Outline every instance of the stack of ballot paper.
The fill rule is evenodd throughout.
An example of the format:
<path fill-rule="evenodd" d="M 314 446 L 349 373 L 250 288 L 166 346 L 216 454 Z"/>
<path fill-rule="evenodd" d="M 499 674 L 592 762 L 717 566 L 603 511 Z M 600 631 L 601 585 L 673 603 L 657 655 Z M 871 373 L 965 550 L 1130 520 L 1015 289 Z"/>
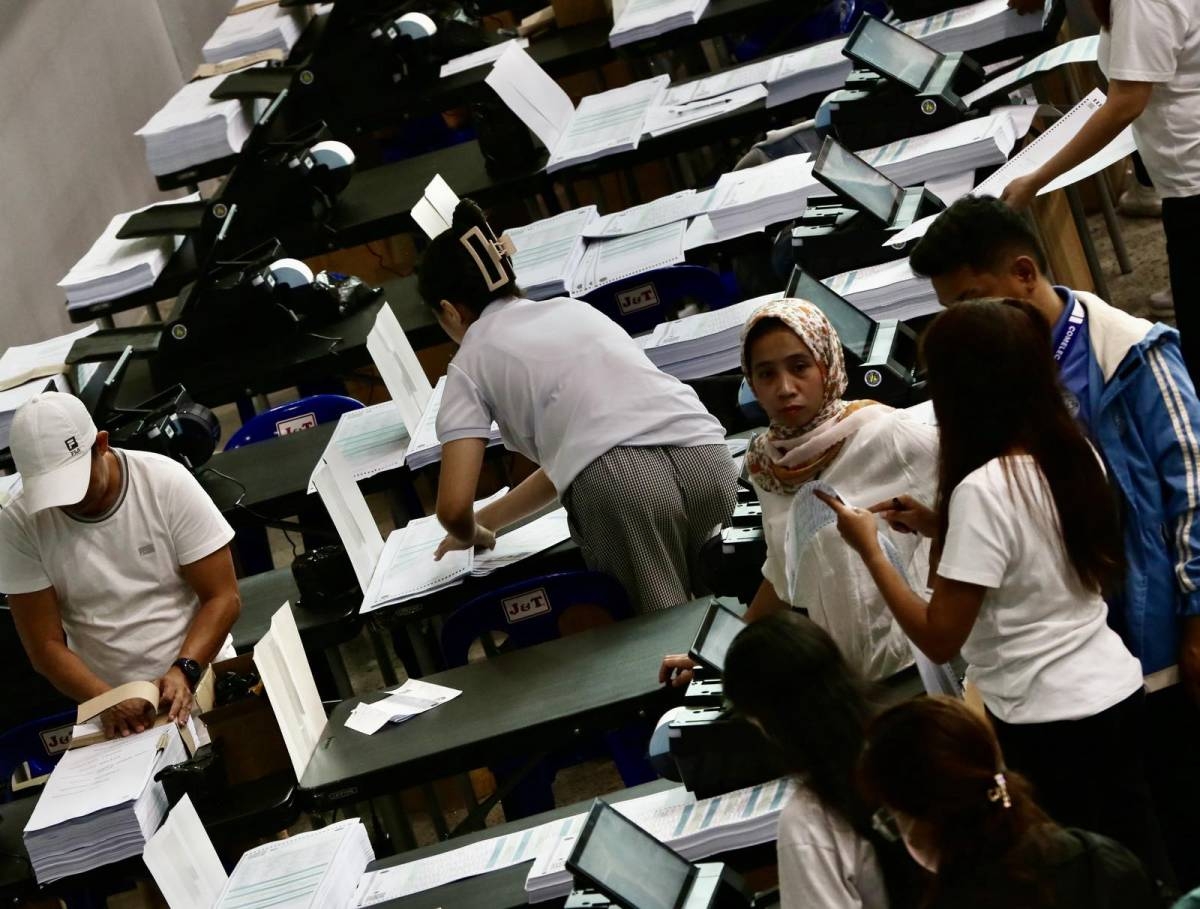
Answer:
<path fill-rule="evenodd" d="M 444 78 L 495 62 L 512 44 L 524 48 L 528 47 L 529 42 L 528 38 L 521 37 L 495 44 L 474 52 L 454 58 L 443 64 L 440 70 L 440 77 Z"/>
<path fill-rule="evenodd" d="M 687 189 L 601 217 L 589 222 L 584 228 L 584 236 L 590 238 L 604 238 L 633 234 L 680 221 L 685 221 L 707 210 L 712 198 L 712 189 L 700 191 Z"/>
<path fill-rule="evenodd" d="M 152 287 L 181 241 L 179 237 L 163 236 L 121 240 L 115 236 L 130 216 L 151 206 L 119 214 L 112 218 L 105 229 L 84 255 L 57 284 L 65 291 L 68 311 L 117 298 Z M 197 193 L 174 202 L 192 202 L 200 199 Z"/>
<path fill-rule="evenodd" d="M 942 53 L 970 50 L 987 46 L 1007 39 L 1038 32 L 1042 27 L 1042 16 L 1021 13 L 1009 6 L 1007 0 L 982 0 L 976 3 L 948 10 L 925 18 L 897 24 L 903 31 Z"/>
<path fill-rule="evenodd" d="M 16 410 L 37 394 L 46 391 L 71 392 L 63 374 L 35 379 L 20 385 L 0 391 L 0 450 L 9 448 L 11 426 Z"/>
<path fill-rule="evenodd" d="M 211 93 L 226 76 L 215 76 L 186 84 L 136 133 L 144 142 L 149 170 L 156 175 L 167 174 L 238 153 L 253 128 L 253 117 L 249 106 L 236 99 L 219 101 L 211 98 Z"/>
<path fill-rule="evenodd" d="M 989 177 L 970 191 L 973 196 L 991 195 L 999 197 L 1012 180 L 1030 174 L 1060 151 L 1104 104 L 1105 96 L 1099 89 L 1095 89 Z M 1127 127 L 1103 149 L 1091 158 L 1046 185 L 1039 191 L 1040 195 L 1065 187 L 1095 174 L 1132 153 L 1134 144 L 1131 128 Z M 933 215 L 917 221 L 896 235 L 890 242 L 905 243 L 922 236 L 937 217 Z"/>
<path fill-rule="evenodd" d="M 572 297 L 580 297 L 604 285 L 684 262 L 685 256 L 683 244 L 687 223 L 679 221 L 628 235 L 593 240 L 589 242 L 572 277 L 570 289 Z"/>
<path fill-rule="evenodd" d="M 965 121 L 935 132 L 892 142 L 886 145 L 860 151 L 859 156 L 901 186 L 910 186 L 940 177 L 1004 163 L 1020 138 L 1028 132 L 1036 112 L 1035 105 L 1017 105 L 997 108 L 987 116 Z"/>
<path fill-rule="evenodd" d="M 471 574 L 474 577 L 483 577 L 511 564 L 544 551 L 570 538 L 569 520 L 565 508 L 558 508 L 524 524 L 503 532 L 498 536 L 494 548 L 475 553 Z"/>
<path fill-rule="evenodd" d="M 506 232 L 516 248 L 513 260 L 517 281 L 529 298 L 541 300 L 568 294 L 572 278 L 585 251 L 584 231 L 599 217 L 595 204 L 561 213 Z"/>
<path fill-rule="evenodd" d="M 30 382 L 35 379 L 63 374 L 66 370 L 66 360 L 75 342 L 97 331 L 98 325 L 92 324 L 64 335 L 27 345 L 18 345 L 8 348 L 0 358 L 0 390 L 10 389 Z"/>
<path fill-rule="evenodd" d="M 709 376 L 738 367 L 740 360 L 740 334 L 745 321 L 756 308 L 767 300 L 776 298 L 780 295 L 776 293 L 765 297 L 755 298 L 718 310 L 693 315 L 659 324 L 643 343 L 646 356 L 661 370 L 684 380 Z"/>
<path fill-rule="evenodd" d="M 779 815 L 795 788 L 790 779 L 781 779 L 698 801 L 683 787 L 613 804 L 614 808 L 690 861 L 697 861 L 719 853 L 770 842 L 776 838 Z M 573 879 L 565 864 L 583 827 L 586 814 L 553 822 L 557 825 L 544 839 L 544 844 L 527 877 L 526 890 L 530 904 L 564 896 L 572 890 Z"/>
<path fill-rule="evenodd" d="M 286 9 L 276 5 L 255 9 L 229 16 L 216 30 L 202 48 L 203 59 L 208 63 L 217 63 L 272 49 L 278 49 L 288 53 L 296 42 L 304 27 L 304 12 L 300 9 Z"/>
<path fill-rule="evenodd" d="M 399 724 L 457 697 L 462 691 L 414 679 L 410 679 L 381 700 L 358 703 L 345 720 L 346 727 L 370 736 L 388 724 Z"/>
<path fill-rule="evenodd" d="M 931 282 L 914 274 L 905 257 L 891 262 L 850 271 L 824 279 L 823 283 L 856 307 L 876 319 L 909 319 L 938 312 L 940 308 Z"/>
<path fill-rule="evenodd" d="M 808 196 L 820 188 L 813 175 L 813 162 L 807 153 L 787 156 L 755 167 L 726 173 L 717 181 L 709 207 L 708 214 L 718 239 L 723 240 L 758 231 L 770 224 L 778 223 L 797 216 L 804 210 Z"/>
<path fill-rule="evenodd" d="M 551 153 L 545 169 L 550 172 L 612 154 L 635 149 L 639 144 L 648 112 L 658 104 L 669 83 L 669 76 L 659 76 L 586 97 L 577 110 L 566 93 L 521 47 L 512 44 L 500 57 L 485 80 L 519 119 L 537 136 Z"/>
<path fill-rule="evenodd" d="M 437 416 L 445 386 L 446 377 L 442 376 L 435 385 L 426 405 L 419 422 L 412 433 L 406 456 L 406 465 L 414 471 L 438 462 L 441 458 L 441 445 L 437 437 L 436 428 Z M 494 422 L 489 431 L 488 446 L 500 444 L 501 438 L 498 425 Z"/>
<path fill-rule="evenodd" d="M 609 38 L 610 46 L 616 47 L 651 38 L 679 28 L 696 24 L 707 9 L 709 0 L 629 0 L 616 17 Z"/>
<path fill-rule="evenodd" d="M 277 906 L 293 909 L 346 909 L 353 906 L 358 885 L 374 854 L 364 824 L 356 818 L 276 840 L 245 852 L 228 877 L 187 795 L 173 809 L 159 832 L 146 844 L 144 860 L 170 909 L 244 909 Z"/>
<path fill-rule="evenodd" d="M 896 24 L 904 31 L 941 53 L 967 52 L 1008 38 L 1038 31 L 1041 27 L 1041 18 L 1034 15 L 1021 15 L 1007 6 L 1006 0 L 984 0 L 924 18 Z M 798 99 L 832 91 L 841 87 L 852 68 L 851 61 L 841 53 L 847 39 L 839 37 L 778 56 L 766 80 L 768 88 L 767 107 L 778 106 Z"/>
<path fill-rule="evenodd" d="M 716 97 L 682 103 L 664 102 L 651 109 L 647 116 L 644 129 L 647 134 L 656 137 L 668 134 L 708 120 L 717 118 L 766 98 L 769 94 L 765 85 L 751 85 Z"/>
<path fill-rule="evenodd" d="M 168 804 L 162 785 L 152 780 L 155 773 L 164 766 L 188 759 L 178 728 L 168 725 L 137 734 L 68 751 L 53 770 L 24 831 L 24 840 L 37 881 L 44 884 L 142 854 L 146 843 L 167 814 Z"/>

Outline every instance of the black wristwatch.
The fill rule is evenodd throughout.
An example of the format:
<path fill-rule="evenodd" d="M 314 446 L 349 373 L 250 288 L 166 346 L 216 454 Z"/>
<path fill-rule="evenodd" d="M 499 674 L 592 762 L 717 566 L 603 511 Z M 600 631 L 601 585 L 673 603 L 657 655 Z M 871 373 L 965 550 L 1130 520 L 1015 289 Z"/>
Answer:
<path fill-rule="evenodd" d="M 190 688 L 194 691 L 203 673 L 203 667 L 197 661 L 187 658 L 181 658 L 172 663 L 173 667 L 178 667 L 184 675 L 188 683 Z"/>

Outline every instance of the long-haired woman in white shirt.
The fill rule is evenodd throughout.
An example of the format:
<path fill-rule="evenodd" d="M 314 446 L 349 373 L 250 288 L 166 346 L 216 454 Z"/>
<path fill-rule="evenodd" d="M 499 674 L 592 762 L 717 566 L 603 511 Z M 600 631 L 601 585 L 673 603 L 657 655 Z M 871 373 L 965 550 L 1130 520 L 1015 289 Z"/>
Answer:
<path fill-rule="evenodd" d="M 1101 464 L 1067 408 L 1051 354 L 1048 328 L 1039 313 L 1023 301 L 978 300 L 960 303 L 941 313 L 925 332 L 922 349 L 940 434 L 938 492 L 933 510 L 909 496 L 861 510 L 830 500 L 844 538 L 858 551 L 893 614 L 915 645 L 936 662 L 961 650 L 1010 764 L 1033 780 L 1042 803 L 1059 822 L 1094 830 L 1126 844 L 1162 880 L 1172 879 L 1145 781 L 1142 756 L 1143 686 L 1140 664 L 1109 626 L 1102 588 L 1120 574 L 1122 546 L 1114 500 Z M 876 512 L 933 538 L 941 557 L 929 602 L 913 591 L 880 550 Z"/>

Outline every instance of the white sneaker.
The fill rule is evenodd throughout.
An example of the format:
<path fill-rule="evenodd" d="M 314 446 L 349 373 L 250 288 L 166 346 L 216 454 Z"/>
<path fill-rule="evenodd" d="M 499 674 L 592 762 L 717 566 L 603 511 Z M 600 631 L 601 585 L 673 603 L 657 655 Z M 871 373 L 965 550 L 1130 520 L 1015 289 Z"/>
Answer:
<path fill-rule="evenodd" d="M 1149 218 L 1160 218 L 1162 214 L 1162 199 L 1155 188 L 1143 186 L 1134 179 L 1127 189 L 1122 192 L 1118 200 L 1117 209 L 1120 213 L 1130 217 Z"/>
<path fill-rule="evenodd" d="M 1169 288 L 1168 289 L 1154 293 L 1149 296 L 1149 307 L 1152 313 L 1156 315 L 1174 315 L 1173 293 Z"/>

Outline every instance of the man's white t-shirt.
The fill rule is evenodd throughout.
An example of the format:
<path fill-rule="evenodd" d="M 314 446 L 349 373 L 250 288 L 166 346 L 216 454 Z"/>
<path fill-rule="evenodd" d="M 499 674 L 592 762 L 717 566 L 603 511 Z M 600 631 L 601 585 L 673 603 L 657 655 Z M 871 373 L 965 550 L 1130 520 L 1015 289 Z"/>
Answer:
<path fill-rule="evenodd" d="M 1109 79 L 1155 83 L 1145 110 L 1133 123 L 1134 138 L 1156 189 L 1165 197 L 1200 196 L 1200 4 L 1195 0 L 1111 0 L 1112 29 L 1101 31 L 1098 53 L 1099 66 Z"/>
<path fill-rule="evenodd" d="M 718 420 L 706 411 L 692 388 L 657 368 L 622 328 L 590 304 L 568 298 L 545 300 L 514 299 L 492 302 L 469 328 L 450 366 L 437 419 L 437 435 L 442 444 L 464 438 L 486 438 L 493 419 L 499 426 L 505 446 L 541 465 L 560 495 L 587 465 L 616 446 L 693 446 L 724 443 L 724 432 Z"/>
<path fill-rule="evenodd" d="M 777 855 L 781 909 L 844 909 L 887 909 L 889 903 L 881 869 L 872 844 L 853 830 L 849 823 L 828 809 L 813 792 L 801 783 L 781 813 L 778 824 Z"/>
<path fill-rule="evenodd" d="M 1002 721 L 1021 725 L 1090 717 L 1128 698 L 1143 686 L 1141 665 L 1107 623 L 1107 606 L 1100 595 L 1083 588 L 1065 552 L 1054 502 L 1033 457 L 1023 455 L 993 460 L 967 475 L 951 494 L 946 537 L 937 573 L 942 577 L 988 588 L 976 621 L 961 651 L 969 666 L 967 676 L 978 689 L 987 708 Z M 1013 474 L 1011 482 L 1003 466 L 1007 460 Z"/>
<path fill-rule="evenodd" d="M 182 575 L 181 568 L 213 553 L 233 539 L 233 531 L 206 493 L 183 466 L 158 454 L 114 449 L 122 465 L 122 492 L 108 513 L 91 519 L 76 518 L 56 507 L 28 514 L 19 496 L 0 513 L 0 590 L 7 594 L 30 593 L 50 587 L 55 588 L 68 645 L 97 676 L 112 687 L 132 680 L 152 680 L 162 676 L 176 659 L 200 601 Z"/>

